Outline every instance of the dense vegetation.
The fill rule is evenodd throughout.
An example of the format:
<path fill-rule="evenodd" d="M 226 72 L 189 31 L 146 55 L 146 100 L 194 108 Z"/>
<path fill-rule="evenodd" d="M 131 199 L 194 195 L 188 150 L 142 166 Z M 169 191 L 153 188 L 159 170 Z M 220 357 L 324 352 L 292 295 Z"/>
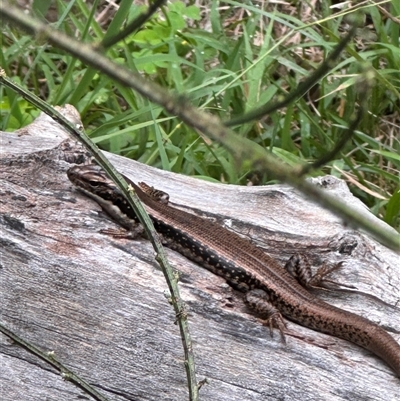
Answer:
<path fill-rule="evenodd" d="M 193 103 L 226 121 L 292 90 L 316 69 L 349 28 L 348 19 L 357 7 L 364 15 L 364 24 L 332 70 L 316 87 L 296 103 L 257 122 L 244 124 L 235 128 L 238 134 L 252 139 L 290 164 L 313 161 L 332 148 L 358 108 L 360 96 L 366 96 L 356 87 L 362 74 L 373 73 L 374 84 L 368 96 L 368 110 L 353 137 L 346 145 L 340 155 L 314 174 L 332 174 L 346 180 L 354 193 L 378 215 L 390 224 L 399 229 L 400 203 L 399 170 L 400 106 L 400 3 L 396 1 L 365 1 L 352 8 L 345 2 L 338 8 L 330 1 L 292 1 L 287 5 L 254 1 L 199 1 L 170 1 L 136 32 L 107 51 L 108 57 L 137 71 Z M 7 74 L 53 105 L 70 103 L 78 109 L 87 132 L 101 148 L 168 170 L 229 183 L 252 184 L 268 183 L 269 178 L 254 171 L 238 171 L 235 161 L 224 148 L 201 137 L 194 131 L 135 93 L 38 38 L 34 41 L 27 33 L 4 24 L 2 28 L 1 64 Z M 120 0 L 118 9 L 105 1 L 58 1 L 33 1 L 33 11 L 67 34 L 83 41 L 95 43 L 118 32 L 122 27 L 146 9 L 142 1 Z M 1 88 L 1 129 L 12 131 L 31 122 L 39 112 L 10 91 Z"/>

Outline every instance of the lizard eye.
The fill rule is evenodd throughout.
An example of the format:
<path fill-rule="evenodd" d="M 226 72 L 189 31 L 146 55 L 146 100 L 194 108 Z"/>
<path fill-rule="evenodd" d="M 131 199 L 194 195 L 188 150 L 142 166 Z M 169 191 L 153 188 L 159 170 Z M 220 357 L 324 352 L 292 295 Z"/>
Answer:
<path fill-rule="evenodd" d="M 90 180 L 89 183 L 92 187 L 96 187 L 99 186 L 99 182 L 97 181 Z"/>

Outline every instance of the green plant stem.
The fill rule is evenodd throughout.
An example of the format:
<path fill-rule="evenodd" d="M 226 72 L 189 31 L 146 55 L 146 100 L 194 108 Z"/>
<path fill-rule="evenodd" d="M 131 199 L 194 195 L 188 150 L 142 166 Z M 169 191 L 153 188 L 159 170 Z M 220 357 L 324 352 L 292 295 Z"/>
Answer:
<path fill-rule="evenodd" d="M 194 107 L 182 96 L 178 97 L 170 95 L 166 90 L 108 59 L 87 44 L 81 43 L 57 31 L 35 19 L 25 14 L 20 10 L 6 3 L 7 7 L 0 9 L 0 14 L 16 24 L 67 51 L 86 63 L 119 82 L 134 89 L 139 93 L 153 102 L 162 106 L 168 112 L 179 117 L 188 125 L 221 144 L 232 154 L 237 163 L 249 168 L 268 173 L 281 181 L 286 182 L 303 192 L 307 197 L 327 208 L 352 226 L 359 227 L 367 231 L 381 242 L 393 249 L 400 250 L 400 235 L 395 233 L 390 229 L 384 229 L 365 219 L 364 215 L 355 209 L 344 204 L 297 175 L 301 168 L 290 168 L 268 153 L 260 146 L 247 139 L 236 135 L 221 123 L 219 119 Z"/>
<path fill-rule="evenodd" d="M 279 109 L 287 106 L 302 96 L 308 91 L 332 69 L 335 61 L 343 50 L 347 45 L 355 34 L 356 28 L 354 25 L 347 35 L 342 39 L 334 50 L 314 73 L 301 83 L 300 83 L 296 89 L 288 94 L 282 101 L 274 102 L 270 102 L 239 117 L 224 122 L 225 126 L 229 127 L 247 123 L 256 120 L 261 119 Z"/>
<path fill-rule="evenodd" d="M 80 388 L 95 399 L 99 401 L 108 401 L 108 398 L 107 398 L 101 394 L 89 384 L 66 367 L 61 363 L 57 361 L 52 353 L 46 353 L 41 350 L 17 335 L 0 323 L 0 332 L 1 332 L 8 337 L 25 349 L 51 365 L 61 373 L 63 379 L 70 381 Z"/>
<path fill-rule="evenodd" d="M 167 1 L 165 0 L 156 0 L 148 7 L 147 11 L 141 14 L 131 22 L 121 31 L 117 34 L 111 37 L 105 39 L 101 42 L 99 46 L 99 50 L 108 48 L 114 45 L 128 36 L 140 28 L 157 10 L 159 8 Z"/>
<path fill-rule="evenodd" d="M 188 381 L 190 400 L 196 401 L 198 398 L 198 390 L 197 381 L 195 373 L 195 365 L 191 338 L 186 316 L 184 304 L 180 296 L 178 285 L 173 270 L 169 264 L 165 252 L 158 235 L 151 220 L 137 196 L 128 185 L 125 180 L 117 171 L 99 149 L 81 129 L 83 127 L 77 127 L 55 109 L 28 91 L 25 90 L 17 85 L 4 75 L 4 71 L 0 70 L 0 82 L 18 93 L 31 103 L 47 114 L 60 124 L 74 137 L 82 143 L 120 189 L 137 215 L 145 230 L 147 235 L 153 246 L 156 252 L 156 259 L 159 263 L 164 274 L 171 296 L 172 304 L 174 308 L 180 330 L 185 357 L 185 367 Z"/>

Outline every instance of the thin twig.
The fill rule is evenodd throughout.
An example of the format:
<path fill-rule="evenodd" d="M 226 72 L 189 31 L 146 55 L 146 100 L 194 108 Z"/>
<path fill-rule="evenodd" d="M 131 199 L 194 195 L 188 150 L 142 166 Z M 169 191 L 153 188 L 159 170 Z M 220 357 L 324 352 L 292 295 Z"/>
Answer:
<path fill-rule="evenodd" d="M 145 230 L 147 235 L 153 246 L 156 252 L 156 259 L 159 263 L 164 274 L 171 295 L 172 303 L 176 314 L 185 356 L 185 368 L 187 376 L 189 389 L 189 399 L 195 401 L 198 399 L 198 388 L 195 370 L 195 365 L 191 337 L 186 317 L 184 304 L 180 296 L 177 281 L 173 271 L 167 259 L 165 252 L 158 235 L 151 220 L 137 196 L 130 188 L 123 177 L 118 173 L 99 149 L 82 130 L 83 127 L 77 127 L 68 120 L 54 108 L 31 93 L 20 87 L 11 80 L 5 76 L 4 70 L 0 69 L 0 83 L 4 84 L 18 93 L 25 99 L 47 114 L 64 127 L 69 133 L 83 144 L 122 192 L 137 215 Z"/>
<path fill-rule="evenodd" d="M 31 353 L 35 355 L 46 362 L 52 366 L 60 372 L 63 379 L 70 381 L 80 388 L 85 392 L 90 395 L 95 399 L 99 401 L 108 401 L 108 399 L 97 391 L 89 384 L 66 367 L 61 363 L 56 360 L 53 353 L 47 353 L 42 351 L 38 348 L 17 335 L 0 323 L 0 331 L 5 335 L 10 338 L 16 343 Z"/>
<path fill-rule="evenodd" d="M 376 5 L 384 15 L 395 23 L 399 25 L 400 25 L 400 19 L 399 19 L 395 17 L 391 14 L 383 7 L 378 4 Z"/>
<path fill-rule="evenodd" d="M 317 169 L 333 160 L 338 153 L 343 149 L 345 145 L 352 137 L 355 131 L 362 120 L 368 109 L 367 104 L 368 95 L 372 86 L 374 76 L 369 69 L 367 70 L 361 75 L 362 77 L 356 87 L 359 93 L 359 108 L 355 117 L 347 128 L 343 130 L 342 134 L 339 140 L 331 150 L 323 155 L 322 157 L 310 164 L 306 164 L 300 169 L 299 176 L 302 176 L 308 173 L 313 169 Z"/>
<path fill-rule="evenodd" d="M 298 86 L 295 90 L 291 92 L 281 101 L 275 102 L 276 101 L 271 101 L 264 105 L 239 117 L 230 120 L 223 123 L 225 126 L 229 127 L 247 123 L 251 121 L 258 120 L 264 118 L 271 113 L 290 104 L 302 96 L 308 91 L 322 78 L 332 69 L 334 63 L 340 54 L 350 41 L 356 32 L 356 28 L 354 25 L 347 35 L 342 39 L 334 50 L 326 59 L 314 73 L 301 83 Z"/>
<path fill-rule="evenodd" d="M 105 38 L 98 46 L 98 50 L 106 49 L 112 46 L 125 38 L 131 34 L 139 29 L 167 0 L 155 0 L 149 7 L 146 12 L 142 13 L 125 27 L 122 31 L 111 37 Z"/>
<path fill-rule="evenodd" d="M 27 15 L 18 9 L 6 3 L 7 6 L 0 9 L 0 15 L 29 31 L 40 36 L 42 40 L 46 38 L 55 45 L 67 51 L 79 59 L 119 82 L 134 89 L 140 94 L 155 103 L 162 106 L 169 113 L 177 116 L 188 125 L 221 144 L 233 155 L 238 164 L 247 169 L 251 168 L 261 171 L 266 171 L 280 181 L 289 183 L 310 198 L 331 211 L 348 223 L 365 230 L 387 246 L 395 250 L 400 250 L 400 234 L 394 234 L 392 229 L 384 229 L 365 219 L 364 215 L 355 209 L 344 204 L 329 194 L 303 179 L 296 177 L 297 168 L 291 168 L 269 153 L 259 145 L 246 138 L 236 135 L 221 123 L 220 119 L 191 105 L 184 96 L 172 96 L 167 90 L 120 65 L 114 63 L 89 45 L 79 42 Z"/>

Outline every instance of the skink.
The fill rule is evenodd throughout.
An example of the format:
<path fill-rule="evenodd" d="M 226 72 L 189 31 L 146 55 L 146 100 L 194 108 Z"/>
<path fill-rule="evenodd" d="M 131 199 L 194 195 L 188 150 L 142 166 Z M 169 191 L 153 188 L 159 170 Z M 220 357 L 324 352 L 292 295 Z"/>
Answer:
<path fill-rule="evenodd" d="M 124 177 L 132 186 L 145 207 L 157 231 L 162 235 L 167 246 L 223 278 L 234 288 L 245 293 L 246 303 L 261 313 L 274 316 L 275 323 L 282 329 L 280 314 L 293 321 L 306 327 L 344 339 L 367 349 L 385 361 L 400 378 L 400 345 L 381 327 L 365 318 L 333 306 L 324 302 L 307 290 L 273 258 L 247 240 L 211 221 L 172 207 L 163 200 Z M 70 181 L 83 192 L 98 202 L 111 217 L 127 229 L 131 229 L 137 217 L 120 191 L 97 165 L 71 167 L 67 173 Z"/>

